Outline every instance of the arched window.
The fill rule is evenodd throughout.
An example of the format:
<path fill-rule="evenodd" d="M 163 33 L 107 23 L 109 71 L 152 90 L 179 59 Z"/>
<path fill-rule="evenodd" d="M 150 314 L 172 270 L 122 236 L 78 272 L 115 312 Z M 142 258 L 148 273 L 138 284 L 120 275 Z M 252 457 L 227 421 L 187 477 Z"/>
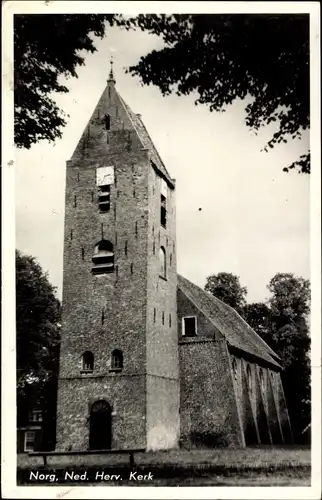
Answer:
<path fill-rule="evenodd" d="M 116 349 L 114 350 L 113 350 L 111 358 L 111 370 L 122 370 L 123 368 L 123 355 L 121 350 L 117 349 Z"/>
<path fill-rule="evenodd" d="M 237 382 L 238 376 L 238 372 L 237 363 L 235 358 L 233 358 L 232 361 L 232 368 L 234 380 Z"/>
<path fill-rule="evenodd" d="M 110 273 L 114 271 L 114 255 L 113 244 L 109 241 L 105 240 L 101 240 L 100 242 L 95 245 L 94 252 L 92 259 L 94 266 L 93 264 L 92 272 L 95 274 L 103 274 Z"/>
<path fill-rule="evenodd" d="M 166 253 L 164 247 L 160 247 L 159 254 L 159 264 L 160 268 L 159 269 L 159 273 L 162 278 L 166 279 Z"/>
<path fill-rule="evenodd" d="M 82 359 L 82 370 L 88 372 L 92 372 L 94 368 L 94 356 L 92 352 L 88 351 L 87 351 L 83 354 Z"/>
<path fill-rule="evenodd" d="M 250 394 L 252 395 L 253 389 L 252 378 L 252 374 L 251 369 L 249 365 L 247 365 L 247 371 L 246 369 L 247 375 L 247 380 Z"/>

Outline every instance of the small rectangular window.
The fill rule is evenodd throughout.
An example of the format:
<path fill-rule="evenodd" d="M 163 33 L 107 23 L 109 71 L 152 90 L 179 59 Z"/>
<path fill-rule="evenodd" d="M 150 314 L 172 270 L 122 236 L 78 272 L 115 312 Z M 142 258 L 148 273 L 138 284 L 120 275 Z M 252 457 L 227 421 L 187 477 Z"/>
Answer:
<path fill-rule="evenodd" d="M 30 413 L 30 419 L 29 417 L 30 422 L 36 423 L 38 422 L 42 422 L 43 418 L 43 415 L 42 410 L 32 410 Z"/>
<path fill-rule="evenodd" d="M 183 318 L 182 331 L 182 335 L 188 337 L 193 337 L 197 335 L 197 321 L 195 316 L 189 316 Z"/>
<path fill-rule="evenodd" d="M 36 435 L 35 431 L 26 431 L 25 434 L 24 446 L 24 450 L 25 452 L 29 452 L 34 451 L 35 439 Z"/>

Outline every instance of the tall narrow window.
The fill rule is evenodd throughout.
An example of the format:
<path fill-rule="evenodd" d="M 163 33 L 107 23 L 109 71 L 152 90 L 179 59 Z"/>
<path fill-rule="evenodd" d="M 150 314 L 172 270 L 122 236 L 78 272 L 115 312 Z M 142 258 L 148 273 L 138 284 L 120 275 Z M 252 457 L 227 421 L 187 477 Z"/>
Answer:
<path fill-rule="evenodd" d="M 109 114 L 105 114 L 104 118 L 105 124 L 105 128 L 106 130 L 110 130 L 110 116 Z"/>
<path fill-rule="evenodd" d="M 36 435 L 35 431 L 26 431 L 25 433 L 24 446 L 24 450 L 25 452 L 29 452 L 34 451 L 35 439 Z"/>
<path fill-rule="evenodd" d="M 253 391 L 252 374 L 251 369 L 249 365 L 247 365 L 246 374 L 247 372 L 247 379 L 249 391 L 249 392 L 252 397 Z"/>
<path fill-rule="evenodd" d="M 83 354 L 82 359 L 82 370 L 88 372 L 92 372 L 94 368 L 94 356 L 92 352 L 88 351 L 87 351 Z"/>
<path fill-rule="evenodd" d="M 266 391 L 265 383 L 265 379 L 263 371 L 263 369 L 260 369 L 259 372 L 259 377 L 261 390 L 264 395 Z"/>
<path fill-rule="evenodd" d="M 164 247 L 161 247 L 159 251 L 159 273 L 162 278 L 166 279 L 166 253 Z"/>
<path fill-rule="evenodd" d="M 182 328 L 182 335 L 188 337 L 193 337 L 197 335 L 197 320 L 196 316 L 186 316 L 188 317 L 183 317 Z"/>
<path fill-rule="evenodd" d="M 234 380 L 237 382 L 238 378 L 238 374 L 237 363 L 235 358 L 233 358 L 232 361 L 232 368 Z"/>
<path fill-rule="evenodd" d="M 161 224 L 165 229 L 166 227 L 167 217 L 166 204 L 166 200 L 165 196 L 161 194 Z"/>
<path fill-rule="evenodd" d="M 110 273 L 114 271 L 114 255 L 113 244 L 109 241 L 105 240 L 101 240 L 94 248 L 94 254 L 92 258 L 93 264 L 92 270 L 93 274 L 103 274 Z"/>
<path fill-rule="evenodd" d="M 162 179 L 161 180 L 161 200 L 160 219 L 161 225 L 165 228 L 166 228 L 167 220 L 167 203 L 166 205 L 167 197 L 167 186 L 166 182 Z"/>
<path fill-rule="evenodd" d="M 123 369 L 123 354 L 121 350 L 117 349 L 114 349 L 111 356 L 111 370 L 115 370 L 118 371 Z"/>

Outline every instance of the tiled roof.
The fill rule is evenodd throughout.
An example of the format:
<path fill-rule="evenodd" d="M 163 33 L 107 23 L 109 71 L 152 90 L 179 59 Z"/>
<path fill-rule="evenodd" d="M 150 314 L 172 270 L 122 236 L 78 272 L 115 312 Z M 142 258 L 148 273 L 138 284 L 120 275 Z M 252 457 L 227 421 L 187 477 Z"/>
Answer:
<path fill-rule="evenodd" d="M 118 93 L 117 92 L 118 97 L 122 103 L 127 112 L 140 139 L 142 143 L 144 148 L 146 148 L 150 151 L 152 160 L 157 168 L 170 183 L 173 186 L 173 180 L 169 174 L 160 156 L 139 115 L 135 114 Z"/>
<path fill-rule="evenodd" d="M 280 359 L 277 355 L 245 321 L 241 317 L 234 309 L 209 293 L 203 290 L 182 276 L 178 274 L 178 287 L 213 324 L 223 335 L 228 343 L 232 346 L 238 349 L 251 354 L 266 361 L 275 366 L 281 368 L 274 358 Z"/>

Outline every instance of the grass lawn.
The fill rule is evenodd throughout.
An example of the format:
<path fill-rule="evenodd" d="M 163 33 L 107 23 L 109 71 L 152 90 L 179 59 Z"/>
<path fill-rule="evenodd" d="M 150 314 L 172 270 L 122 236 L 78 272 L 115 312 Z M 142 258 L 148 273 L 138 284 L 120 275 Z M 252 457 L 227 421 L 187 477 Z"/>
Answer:
<path fill-rule="evenodd" d="M 61 479 L 66 471 L 74 471 L 81 474 L 87 469 L 89 475 L 86 485 L 158 486 L 310 486 L 311 452 L 309 448 L 292 446 L 288 447 L 273 447 L 198 449 L 188 450 L 184 449 L 143 453 L 135 455 L 135 469 L 140 474 L 153 474 L 153 481 L 129 481 L 128 455 L 102 455 L 49 457 L 46 469 L 43 467 L 41 458 L 22 455 L 18 456 L 18 476 L 20 484 L 29 484 L 28 477 L 29 471 L 39 470 L 44 473 L 54 471 L 59 478 L 57 484 L 74 484 Z M 103 471 L 107 474 L 120 474 L 122 481 L 112 482 L 92 481 L 97 471 Z"/>

